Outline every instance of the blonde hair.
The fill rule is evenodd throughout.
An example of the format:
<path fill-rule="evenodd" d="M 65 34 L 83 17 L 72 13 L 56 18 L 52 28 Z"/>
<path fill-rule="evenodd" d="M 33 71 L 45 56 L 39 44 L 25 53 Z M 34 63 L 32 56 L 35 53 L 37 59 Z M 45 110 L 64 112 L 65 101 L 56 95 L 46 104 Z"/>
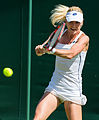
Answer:
<path fill-rule="evenodd" d="M 61 24 L 61 23 L 65 22 L 66 18 L 66 16 L 67 12 L 74 11 L 80 12 L 83 13 L 83 12 L 80 8 L 75 6 L 69 7 L 68 7 L 64 5 L 58 4 L 60 5 L 56 5 L 55 7 L 51 12 L 51 17 L 50 15 L 51 22 L 53 26 L 56 26 L 57 23 Z"/>

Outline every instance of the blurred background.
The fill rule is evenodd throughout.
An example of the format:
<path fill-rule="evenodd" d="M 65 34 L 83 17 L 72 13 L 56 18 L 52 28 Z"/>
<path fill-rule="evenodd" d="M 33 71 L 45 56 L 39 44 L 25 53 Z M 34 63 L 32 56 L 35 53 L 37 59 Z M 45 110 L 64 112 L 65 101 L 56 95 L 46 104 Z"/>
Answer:
<path fill-rule="evenodd" d="M 69 6 L 79 6 L 83 10 L 84 14 L 84 25 L 82 29 L 90 38 L 90 46 L 88 52 L 87 57 L 83 71 L 83 93 L 87 96 L 88 100 L 87 104 L 83 108 L 83 120 L 99 120 L 99 103 L 98 105 L 99 98 L 98 93 L 99 95 L 99 84 L 98 61 L 99 58 L 98 47 L 99 42 L 98 39 L 98 18 L 99 20 L 98 13 L 98 5 L 97 1 L 81 0 L 56 0 L 33 0 L 32 9 L 32 28 L 31 59 L 31 82 L 30 113 L 30 120 L 33 118 L 36 106 L 43 93 L 49 82 L 54 69 L 54 64 L 55 56 L 49 55 L 45 55 L 41 57 L 37 57 L 34 50 L 36 45 L 41 44 L 46 40 L 48 36 L 54 28 L 51 24 L 50 19 L 49 21 L 50 12 L 54 7 L 55 5 L 59 4 L 63 4 Z M 28 77 L 27 72 L 28 74 L 28 37 L 29 33 L 28 29 L 29 25 L 29 0 L 4 0 L 0 2 L 0 38 L 1 43 L 0 44 L 0 120 L 26 120 L 27 108 L 27 92 L 28 86 L 27 88 Z M 65 110 L 62 103 L 58 108 L 47 120 L 66 120 Z M 14 73 L 12 77 L 8 78 L 4 76 L 2 72 L 4 67 L 8 67 L 12 68 Z"/>

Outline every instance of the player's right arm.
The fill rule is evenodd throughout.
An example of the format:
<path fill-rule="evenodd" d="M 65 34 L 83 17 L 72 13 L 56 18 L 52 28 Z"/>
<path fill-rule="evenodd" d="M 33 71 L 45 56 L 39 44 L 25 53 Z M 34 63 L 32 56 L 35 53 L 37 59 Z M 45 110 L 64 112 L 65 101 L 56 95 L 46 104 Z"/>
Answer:
<path fill-rule="evenodd" d="M 37 56 L 41 56 L 46 53 L 46 51 L 43 47 L 44 45 L 48 43 L 51 37 L 54 33 L 54 31 L 53 31 L 46 41 L 41 45 L 37 45 L 35 48 L 35 51 Z"/>
<path fill-rule="evenodd" d="M 37 56 L 43 56 L 41 55 L 45 54 L 44 48 L 43 47 L 43 43 L 42 45 L 38 45 L 35 47 L 35 51 Z"/>
<path fill-rule="evenodd" d="M 38 45 L 35 47 L 35 51 L 37 56 L 43 56 L 41 55 L 45 54 L 46 51 L 43 47 L 44 45 L 48 43 L 49 39 L 47 39 L 42 45 Z"/>

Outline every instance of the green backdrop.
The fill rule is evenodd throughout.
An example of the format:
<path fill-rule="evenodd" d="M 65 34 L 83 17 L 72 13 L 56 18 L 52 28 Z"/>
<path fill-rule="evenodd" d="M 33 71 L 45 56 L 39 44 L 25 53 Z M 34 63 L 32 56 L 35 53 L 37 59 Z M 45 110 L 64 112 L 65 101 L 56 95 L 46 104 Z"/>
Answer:
<path fill-rule="evenodd" d="M 84 12 L 84 25 L 82 29 L 86 34 L 90 36 L 90 45 L 85 65 L 83 72 L 83 93 L 87 95 L 88 100 L 87 104 L 83 108 L 83 120 L 99 120 L 99 103 L 98 105 L 99 98 L 98 94 L 99 92 L 99 83 L 98 78 L 99 80 L 98 67 L 98 43 L 99 45 L 98 36 L 98 5 L 97 1 L 82 0 L 78 1 L 71 0 L 65 1 L 67 0 L 57 0 L 59 1 L 53 0 L 33 0 L 33 4 L 32 35 L 32 47 L 31 52 L 32 50 L 31 67 L 31 95 L 30 114 L 31 120 L 33 118 L 36 106 L 50 80 L 52 73 L 54 69 L 54 64 L 55 56 L 49 55 L 45 55 L 41 57 L 37 57 L 35 53 L 35 46 L 42 43 L 47 37 L 54 28 L 52 26 L 49 19 L 50 13 L 54 6 L 58 4 L 64 4 L 68 6 L 74 6 L 72 5 L 80 6 Z M 27 73 L 28 63 L 28 28 L 29 10 L 28 6 L 29 0 L 5 0 L 0 2 L 0 36 L 1 40 L 0 47 L 0 120 L 26 120 L 27 102 Z M 62 104 L 47 120 L 66 120 L 65 112 Z M 13 69 L 14 73 L 12 77 L 8 78 L 5 77 L 2 72 L 4 67 L 10 67 Z"/>
<path fill-rule="evenodd" d="M 64 4 L 68 6 L 77 6 L 81 7 L 84 13 L 84 25 L 82 29 L 90 38 L 90 46 L 88 52 L 86 61 L 85 66 L 83 72 L 83 93 L 87 96 L 88 100 L 87 104 L 83 107 L 83 119 L 86 120 L 98 120 L 99 118 L 99 107 L 98 103 L 99 99 L 98 93 L 99 95 L 99 82 L 98 77 L 99 79 L 98 70 L 98 57 L 99 59 L 98 52 L 98 43 L 99 45 L 98 36 L 98 26 L 97 22 L 99 18 L 97 17 L 98 15 L 98 11 L 97 9 L 98 5 L 96 0 L 95 1 L 83 0 L 77 1 L 79 0 L 73 1 L 75 0 L 57 0 L 59 1 L 54 0 L 50 1 L 51 0 L 41 0 L 43 1 L 38 0 L 34 0 L 33 9 L 33 46 L 32 44 L 33 50 L 34 50 L 35 46 L 42 43 L 47 37 L 53 29 L 49 19 L 50 13 L 50 12 L 54 7 L 55 5 L 60 4 Z M 55 57 L 50 55 L 45 55 L 41 57 L 38 57 L 36 56 L 34 51 L 33 51 L 32 58 L 32 81 L 31 86 L 32 84 L 31 97 L 31 114 L 34 115 L 34 113 L 36 106 L 44 91 L 50 80 L 52 73 L 54 69 L 54 61 Z M 48 119 L 49 120 L 53 120 L 51 119 L 58 120 L 66 120 L 66 116 L 63 106 L 62 104 Z"/>
<path fill-rule="evenodd" d="M 28 0 L 6 0 L 4 1 L 0 1 L 0 42 L 1 40 L 0 47 L 0 120 L 25 120 L 26 116 L 26 108 L 27 80 L 27 55 L 28 31 Z M 4 67 L 9 67 L 13 69 L 14 73 L 12 77 L 8 78 L 4 76 L 2 72 Z"/>

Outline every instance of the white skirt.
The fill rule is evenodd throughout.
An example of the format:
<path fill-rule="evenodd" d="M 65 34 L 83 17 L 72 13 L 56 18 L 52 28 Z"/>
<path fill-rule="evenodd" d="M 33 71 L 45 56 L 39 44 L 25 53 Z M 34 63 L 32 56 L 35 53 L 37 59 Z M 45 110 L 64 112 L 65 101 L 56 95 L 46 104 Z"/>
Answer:
<path fill-rule="evenodd" d="M 68 101 L 70 101 L 77 104 L 84 105 L 86 104 L 87 100 L 86 96 L 82 94 L 82 80 L 79 76 L 80 80 L 76 79 L 76 76 L 75 79 L 73 75 L 64 76 L 58 75 L 56 75 L 55 71 L 52 77 L 51 80 L 52 81 L 50 81 L 48 86 L 45 90 L 45 92 L 50 92 L 54 95 L 59 98 L 61 102 Z"/>

